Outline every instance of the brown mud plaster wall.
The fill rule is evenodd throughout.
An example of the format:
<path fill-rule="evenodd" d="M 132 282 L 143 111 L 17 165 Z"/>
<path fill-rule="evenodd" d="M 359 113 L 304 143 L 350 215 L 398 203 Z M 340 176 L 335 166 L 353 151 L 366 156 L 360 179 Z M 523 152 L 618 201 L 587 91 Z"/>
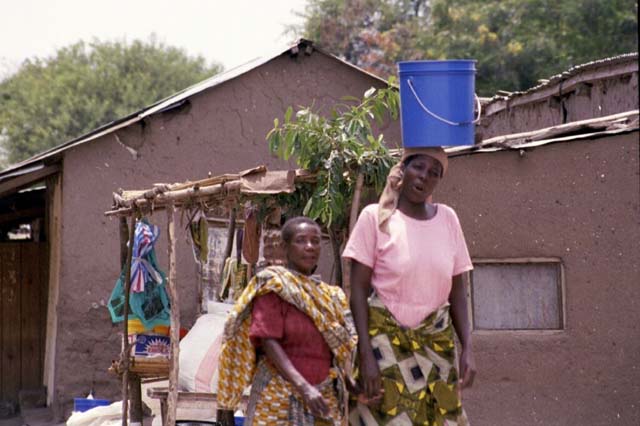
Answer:
<path fill-rule="evenodd" d="M 135 189 L 147 188 L 158 182 L 174 182 L 205 177 L 210 170 L 214 174 L 228 173 L 263 164 L 275 169 L 288 166 L 269 155 L 265 135 L 272 128 L 274 117 L 282 117 L 287 106 L 314 105 L 327 111 L 345 95 L 360 96 L 372 85 L 380 87 L 382 83 L 324 55 L 315 53 L 310 56 L 300 55 L 296 60 L 284 55 L 240 77 L 191 98 L 190 105 L 146 119 L 144 128 L 137 124 L 68 151 L 65 156 L 63 189 L 62 270 L 60 280 L 59 319 L 55 379 L 56 414 L 59 419 L 67 416 L 72 406 L 72 397 L 86 395 L 93 385 L 98 397 L 120 399 L 117 378 L 107 373 L 110 361 L 118 356 L 120 348 L 119 326 L 112 326 L 106 304 L 119 272 L 118 220 L 106 218 L 103 213 L 111 204 L 111 194 L 116 188 Z M 183 324 L 191 326 L 196 313 L 195 266 L 185 231 L 186 223 L 178 216 L 176 231 L 178 242 L 177 254 L 180 307 Z M 166 215 L 159 211 L 149 219 L 160 227 L 162 233 L 156 250 L 162 270 L 166 271 Z M 399 137 L 399 123 L 394 123 L 386 130 L 396 141 Z"/>
<path fill-rule="evenodd" d="M 580 84 L 576 89 L 569 93 L 564 101 L 567 114 L 566 121 L 569 122 L 604 116 L 639 109 L 638 81 L 638 72 L 627 74 L 613 78 L 600 80 L 596 81 L 591 84 Z"/>
<path fill-rule="evenodd" d="M 535 92 L 525 95 L 517 96 L 506 102 L 504 109 L 483 117 L 478 129 L 484 139 L 497 136 L 534 130 L 559 125 L 564 123 L 606 116 L 628 111 L 639 109 L 638 82 L 638 72 L 636 72 L 580 84 L 565 92 L 559 87 L 554 95 L 540 100 L 519 104 L 519 102 L 535 96 Z"/>
<path fill-rule="evenodd" d="M 465 396 L 471 424 L 478 426 L 501 425 L 531 425 L 562 426 L 573 424 L 596 426 L 622 425 L 635 426 L 640 418 L 640 338 L 640 296 L 637 291 L 640 280 L 640 188 L 638 131 L 598 139 L 553 144 L 528 150 L 521 156 L 517 150 L 452 157 L 450 169 L 437 193 L 437 199 L 454 207 L 458 214 L 473 258 L 559 257 L 565 267 L 566 290 L 566 330 L 556 333 L 528 332 L 475 332 L 473 338 L 478 370 L 476 384 Z"/>

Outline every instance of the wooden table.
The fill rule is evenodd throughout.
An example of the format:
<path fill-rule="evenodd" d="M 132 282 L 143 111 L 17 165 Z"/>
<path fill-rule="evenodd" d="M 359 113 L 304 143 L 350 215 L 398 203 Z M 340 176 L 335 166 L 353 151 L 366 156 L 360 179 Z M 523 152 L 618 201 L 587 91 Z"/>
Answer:
<path fill-rule="evenodd" d="M 208 409 L 215 413 L 217 406 L 217 395 L 214 393 L 196 392 L 178 391 L 178 409 Z M 159 387 L 157 388 L 151 388 L 147 389 L 147 395 L 151 398 L 160 400 L 162 420 L 162 424 L 166 426 L 168 388 L 164 387 Z M 248 395 L 243 395 L 239 409 L 245 410 L 248 403 Z M 188 419 L 191 420 L 198 420 L 196 419 Z"/>
<path fill-rule="evenodd" d="M 141 385 L 142 379 L 168 379 L 169 375 L 170 363 L 168 358 L 162 357 L 154 357 L 150 358 L 144 357 L 130 357 L 129 362 L 129 396 L 131 408 L 130 417 L 132 423 L 138 423 L 142 424 L 143 415 L 142 404 L 142 396 Z M 124 372 L 124 369 L 119 360 L 113 361 L 109 371 L 121 377 Z M 163 417 L 166 413 L 166 406 L 163 412 Z"/>

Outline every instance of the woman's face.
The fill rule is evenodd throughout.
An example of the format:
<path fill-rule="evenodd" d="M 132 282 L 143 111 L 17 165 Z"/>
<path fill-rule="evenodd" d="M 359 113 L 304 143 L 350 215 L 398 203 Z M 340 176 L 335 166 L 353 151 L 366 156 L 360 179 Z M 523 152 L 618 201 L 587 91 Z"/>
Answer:
<path fill-rule="evenodd" d="M 320 254 L 321 236 L 319 227 L 306 223 L 302 223 L 297 225 L 290 242 L 286 243 L 285 246 L 289 268 L 307 275 L 312 274 L 318 262 Z"/>
<path fill-rule="evenodd" d="M 409 201 L 413 203 L 424 203 L 434 190 L 441 178 L 442 172 L 442 167 L 439 161 L 427 155 L 418 155 L 410 159 L 409 163 L 404 167 L 403 181 L 401 195 Z"/>

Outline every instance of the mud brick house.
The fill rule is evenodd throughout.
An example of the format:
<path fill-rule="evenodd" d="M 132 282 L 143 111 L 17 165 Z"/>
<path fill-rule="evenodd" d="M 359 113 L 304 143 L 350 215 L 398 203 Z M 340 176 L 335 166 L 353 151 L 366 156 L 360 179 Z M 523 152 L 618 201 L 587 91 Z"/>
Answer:
<path fill-rule="evenodd" d="M 473 388 L 465 397 L 473 425 L 636 425 L 640 423 L 640 162 L 638 119 L 638 54 L 631 54 L 581 65 L 551 78 L 527 92 L 495 96 L 485 107 L 480 130 L 485 138 L 480 146 L 450 150 L 450 172 L 438 189 L 437 198 L 453 206 L 460 218 L 475 267 L 471 276 L 470 297 L 474 326 L 474 345 L 479 374 Z"/>
<path fill-rule="evenodd" d="M 262 164 L 276 170 L 289 167 L 270 155 L 265 138 L 276 117 L 282 117 L 289 106 L 314 105 L 327 111 L 345 96 L 362 96 L 368 88 L 386 86 L 385 81 L 316 48 L 309 41 L 301 40 L 292 45 L 211 78 L 144 109 L 4 170 L 0 175 L 0 226 L 4 232 L 21 223 L 42 223 L 41 242 L 17 243 L 0 243 L 2 280 L 1 399 L 16 402 L 19 390 L 46 388 L 47 401 L 58 419 L 65 418 L 73 406 L 73 397 L 84 397 L 92 387 L 99 397 L 119 399 L 118 379 L 106 370 L 120 351 L 119 327 L 112 326 L 106 304 L 120 270 L 119 223 L 104 216 L 111 204 L 112 192 L 118 188 L 147 187 L 157 182 L 176 182 L 235 172 Z M 191 249 L 183 231 L 177 254 L 181 314 L 187 324 L 193 322 L 197 308 L 196 270 Z M 161 267 L 166 267 L 166 237 L 162 235 L 157 249 Z M 399 123 L 393 122 L 385 132 L 395 140 L 399 140 Z M 159 215 L 151 218 L 165 232 L 166 216 Z M 39 190 L 19 192 L 40 182 Z"/>
<path fill-rule="evenodd" d="M 458 212 L 475 266 L 469 292 L 478 374 L 475 386 L 464 395 L 473 425 L 637 425 L 640 418 L 640 298 L 637 291 L 640 280 L 640 199 L 638 105 L 638 55 L 632 54 L 579 65 L 522 93 L 501 93 L 484 102 L 480 145 L 450 149 L 451 167 L 434 198 L 454 207 Z M 156 104 L 0 172 L 0 229 L 3 235 L 23 222 L 33 224 L 31 242 L 0 242 L 1 399 L 16 401 L 19 389 L 46 389 L 47 402 L 59 420 L 69 414 L 73 397 L 85 395 L 92 386 L 100 397 L 119 398 L 119 383 L 105 371 L 120 349 L 119 328 L 111 325 L 106 303 L 120 268 L 118 222 L 104 217 L 115 188 L 148 187 L 157 182 L 172 182 L 242 170 L 262 163 L 274 169 L 288 166 L 270 156 L 264 138 L 275 117 L 281 117 L 289 105 L 332 105 L 346 95 L 359 96 L 371 86 L 382 87 L 385 82 L 302 40 L 282 50 L 216 76 Z M 181 239 L 177 255 L 181 314 L 187 323 L 195 317 L 198 303 L 193 256 L 185 237 Z M 400 140 L 399 121 L 383 129 L 388 140 Z M 157 249 L 162 268 L 166 263 L 163 236 Z M 151 219 L 164 229 L 164 214 Z"/>

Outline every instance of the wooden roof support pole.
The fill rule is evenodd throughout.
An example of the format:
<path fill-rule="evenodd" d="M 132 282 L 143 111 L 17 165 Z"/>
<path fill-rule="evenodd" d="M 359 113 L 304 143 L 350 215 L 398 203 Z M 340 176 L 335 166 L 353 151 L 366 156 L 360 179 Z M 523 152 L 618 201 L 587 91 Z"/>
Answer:
<path fill-rule="evenodd" d="M 352 203 L 350 212 L 349 229 L 349 233 L 350 235 L 357 221 L 362 191 L 364 184 L 364 174 L 360 171 L 357 176 L 356 181 Z"/>
<path fill-rule="evenodd" d="M 179 306 L 176 278 L 176 253 L 175 229 L 174 218 L 175 206 L 172 201 L 167 207 L 168 251 L 169 265 L 168 284 L 170 303 L 171 303 L 170 318 L 171 323 L 170 330 L 170 362 L 169 385 L 167 419 L 166 425 L 170 426 L 174 426 L 176 421 L 178 396 L 179 352 L 180 321 Z"/>
<path fill-rule="evenodd" d="M 350 212 L 349 225 L 347 238 L 349 237 L 357 221 L 362 191 L 364 184 L 364 174 L 360 171 L 357 176 Z M 343 267 L 342 287 L 348 299 L 350 297 L 351 283 L 350 284 L 351 259 L 343 259 Z"/>
<path fill-rule="evenodd" d="M 128 340 L 128 322 L 131 276 L 131 268 L 133 249 L 133 243 L 137 216 L 135 214 L 131 216 L 131 221 L 129 231 L 124 277 L 124 289 L 125 299 L 123 315 L 124 316 L 123 325 L 123 340 L 121 358 L 121 364 L 123 369 L 122 382 L 122 425 L 127 426 L 128 422 L 129 376 L 129 366 L 130 348 Z"/>
<path fill-rule="evenodd" d="M 227 231 L 227 240 L 223 254 L 223 258 L 222 267 L 220 270 L 219 279 L 219 287 L 215 293 L 216 299 L 222 299 L 222 290 L 224 287 L 225 283 L 223 282 L 224 278 L 224 272 L 227 259 L 231 256 L 233 248 L 233 242 L 235 234 L 236 224 L 236 209 L 232 208 L 229 213 L 229 221 Z"/>
<path fill-rule="evenodd" d="M 128 250 L 128 246 L 127 246 L 129 234 L 129 229 L 126 217 L 120 217 L 119 220 L 120 244 L 120 268 L 125 268 L 128 256 L 130 257 Z"/>

